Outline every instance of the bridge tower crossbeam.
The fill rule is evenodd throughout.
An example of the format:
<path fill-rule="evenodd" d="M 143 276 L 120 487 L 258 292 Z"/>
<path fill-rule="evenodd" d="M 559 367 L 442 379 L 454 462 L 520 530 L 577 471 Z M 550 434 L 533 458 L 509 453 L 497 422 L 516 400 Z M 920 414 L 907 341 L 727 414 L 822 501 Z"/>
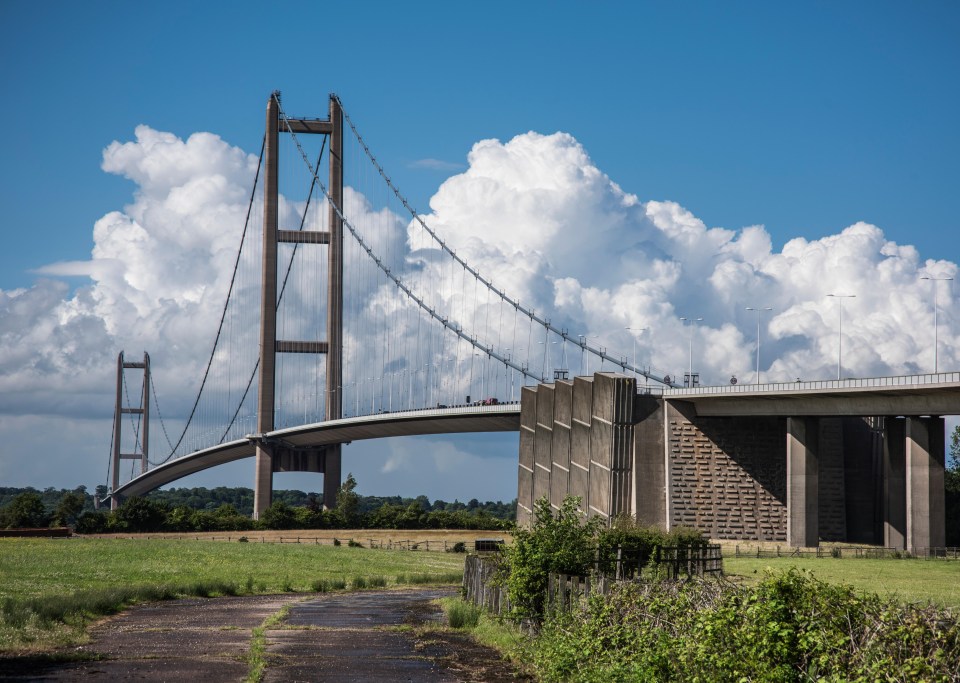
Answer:
<path fill-rule="evenodd" d="M 283 118 L 282 127 L 279 94 L 274 91 L 267 103 L 264 163 L 265 167 L 260 346 L 254 498 L 254 517 L 258 518 L 271 505 L 273 473 L 280 471 L 311 471 L 324 473 L 324 505 L 330 508 L 335 502 L 340 485 L 341 467 L 341 443 L 317 449 L 302 449 L 260 437 L 275 429 L 276 353 L 326 353 L 326 377 L 325 420 L 333 420 L 342 417 L 343 236 L 342 232 L 343 162 L 342 109 L 338 99 L 331 94 L 328 120 Z M 278 229 L 279 188 L 279 136 L 281 132 L 293 134 L 321 134 L 329 137 L 329 211 L 328 232 L 307 232 Z M 277 339 L 278 243 L 310 245 L 326 245 L 328 249 L 327 341 Z"/>

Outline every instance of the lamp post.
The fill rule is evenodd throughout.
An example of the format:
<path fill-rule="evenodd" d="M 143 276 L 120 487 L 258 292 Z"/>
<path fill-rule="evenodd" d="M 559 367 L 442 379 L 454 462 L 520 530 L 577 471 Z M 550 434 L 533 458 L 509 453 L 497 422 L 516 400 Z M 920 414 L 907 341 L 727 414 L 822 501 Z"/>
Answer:
<path fill-rule="evenodd" d="M 584 370 L 584 360 L 586 347 L 590 339 L 597 339 L 597 336 L 579 335 L 581 349 L 581 374 Z M 589 364 L 589 356 L 586 356 L 587 363 L 586 364 L 586 375 L 590 375 Z"/>
<path fill-rule="evenodd" d="M 637 335 L 631 335 L 633 338 L 633 362 L 635 377 L 636 379 L 637 373 L 636 369 L 637 365 L 636 351 Z M 641 334 L 645 331 L 649 331 L 650 327 L 636 328 L 626 327 L 626 331 L 635 332 Z"/>
<path fill-rule="evenodd" d="M 693 318 L 681 317 L 680 321 L 690 322 L 689 353 L 688 381 L 692 386 L 693 380 L 692 364 L 693 348 L 693 344 L 694 328 L 697 322 L 703 321 L 702 317 Z"/>
<path fill-rule="evenodd" d="M 838 300 L 839 310 L 839 323 L 838 346 L 838 366 L 837 379 L 841 380 L 842 356 L 842 326 L 843 314 L 842 300 L 845 298 L 855 298 L 857 295 L 847 294 L 829 294 L 826 296 L 835 298 Z"/>
<path fill-rule="evenodd" d="M 920 279 L 931 281 L 933 282 L 934 296 L 934 319 L 935 341 L 934 347 L 935 363 L 935 374 L 938 373 L 938 296 L 938 287 L 937 283 L 943 281 L 952 281 L 953 277 L 939 277 L 925 276 Z"/>
<path fill-rule="evenodd" d="M 772 307 L 746 307 L 745 310 L 757 312 L 757 337 L 756 360 L 756 382 L 759 386 L 760 382 L 760 356 L 761 334 L 761 315 L 762 311 L 773 311 Z"/>

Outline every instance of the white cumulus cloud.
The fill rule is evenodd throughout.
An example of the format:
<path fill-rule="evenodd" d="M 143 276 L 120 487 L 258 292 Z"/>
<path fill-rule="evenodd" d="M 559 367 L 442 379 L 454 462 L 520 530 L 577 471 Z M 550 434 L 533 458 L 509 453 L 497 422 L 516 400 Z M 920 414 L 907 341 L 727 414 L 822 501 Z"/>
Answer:
<path fill-rule="evenodd" d="M 713 227 L 674 201 L 642 201 L 643 187 L 628 193 L 599 169 L 572 135 L 528 132 L 505 142 L 484 139 L 470 150 L 467 169 L 443 182 L 434 195 L 425 219 L 458 254 L 509 295 L 571 333 L 589 335 L 592 344 L 674 376 L 687 370 L 692 333 L 694 366 L 704 382 L 753 381 L 757 317 L 744 307 L 772 307 L 761 317 L 761 370 L 766 381 L 835 378 L 841 301 L 829 294 L 856 295 L 843 300 L 843 372 L 847 377 L 932 372 L 934 283 L 922 277 L 956 277 L 956 263 L 920 255 L 914 247 L 891 242 L 878 226 L 857 222 L 817 241 L 796 237 L 777 250 L 763 225 L 733 230 Z M 230 280 L 258 158 L 206 132 L 185 139 L 140 125 L 132 141 L 111 143 L 103 154 L 103 171 L 127 177 L 137 185 L 130 203 L 106 214 L 92 226 L 93 246 L 89 260 L 47 265 L 33 287 L 0 292 L 0 430 L 8 444 L 1 457 L 7 466 L 25 447 L 27 416 L 49 418 L 84 436 L 25 466 L 38 473 L 73 472 L 72 481 L 103 465 L 114 398 L 113 375 L 117 351 L 152 353 L 158 390 L 168 398 L 167 412 L 182 417 L 189 408 L 207 360 Z M 398 338 L 389 348 L 363 342 L 361 323 L 345 330 L 347 367 L 378 374 L 435 382 L 437 394 L 451 387 L 450 374 L 469 374 L 472 351 L 458 357 L 446 380 L 428 380 L 426 364 L 449 362 L 449 346 L 417 351 L 424 319 L 412 304 L 397 299 L 393 285 L 354 247 L 347 251 L 348 270 L 362 263 L 373 276 L 346 281 L 352 289 L 349 314 L 357 320 L 394 327 Z M 503 322 L 488 314 L 492 304 L 442 272 L 436 245 L 412 222 L 347 188 L 344 211 L 356 226 L 376 226 L 364 238 L 406 282 L 418 283 L 429 303 L 448 310 L 481 340 L 503 340 Z M 958 330 L 949 283 L 936 283 L 939 302 L 939 368 L 956 370 Z M 253 315 L 246 318 L 243 365 L 255 356 L 259 285 L 252 276 L 235 284 L 235 295 Z M 579 347 L 545 349 L 529 338 L 526 362 L 579 367 Z M 423 465 L 408 448 L 395 447 L 377 475 L 406 473 Z M 475 457 L 449 446 L 443 458 L 425 461 L 433 473 L 453 462 L 475 471 Z M 296 312 L 282 319 L 290 331 L 320 333 L 315 314 Z M 281 225 L 296 226 L 304 200 L 284 198 L 281 203 Z M 298 273 L 287 294 L 293 301 L 307 298 L 313 285 Z M 380 405 L 402 400 L 400 390 L 380 384 Z M 310 377 L 294 371 L 289 388 L 309 392 Z M 259 275 L 256 248 L 241 256 L 247 272 Z M 92 442 L 89 418 L 103 417 L 103 440 Z M 326 204 L 315 200 L 310 220 L 322 221 Z M 55 278 L 63 276 L 89 278 L 73 288 Z M 233 398 L 247 379 L 238 372 Z M 680 317 L 704 319 L 691 329 Z M 354 387 L 356 404 L 370 400 Z M 522 356 L 516 341 L 510 355 Z"/>

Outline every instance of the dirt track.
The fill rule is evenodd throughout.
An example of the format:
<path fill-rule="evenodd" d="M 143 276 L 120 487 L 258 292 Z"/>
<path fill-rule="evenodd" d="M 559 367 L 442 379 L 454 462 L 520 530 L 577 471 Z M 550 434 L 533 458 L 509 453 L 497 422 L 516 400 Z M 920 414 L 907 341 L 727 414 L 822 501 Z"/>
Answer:
<path fill-rule="evenodd" d="M 0 679 L 26 681 L 119 680 L 220 682 L 244 680 L 250 670 L 247 658 L 253 629 L 286 605 L 292 606 L 285 620 L 266 632 L 267 649 L 265 681 L 491 681 L 517 681 L 517 673 L 491 650 L 476 645 L 462 633 L 417 628 L 440 619 L 439 609 L 429 601 L 453 593 L 452 589 L 430 590 L 378 591 L 319 595 L 286 595 L 182 600 L 139 606 L 102 623 L 91 631 L 92 643 L 54 657 L 0 658 Z"/>

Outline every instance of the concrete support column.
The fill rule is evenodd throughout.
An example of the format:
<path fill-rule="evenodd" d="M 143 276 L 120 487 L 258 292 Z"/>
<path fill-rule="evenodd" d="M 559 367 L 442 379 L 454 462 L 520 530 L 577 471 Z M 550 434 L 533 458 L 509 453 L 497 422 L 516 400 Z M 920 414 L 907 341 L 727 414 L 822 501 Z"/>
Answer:
<path fill-rule="evenodd" d="M 945 545 L 944 439 L 944 421 L 941 417 L 906 418 L 905 433 L 905 481 L 906 549 L 915 552 L 932 547 L 941 547 Z"/>
<path fill-rule="evenodd" d="M 816 547 L 819 543 L 819 485 L 818 440 L 819 426 L 817 418 L 787 418 L 787 536 L 789 544 L 796 547 Z"/>
<path fill-rule="evenodd" d="M 906 502 L 905 437 L 906 421 L 901 418 L 886 418 L 884 428 L 883 459 L 883 542 L 887 548 L 906 549 Z"/>

